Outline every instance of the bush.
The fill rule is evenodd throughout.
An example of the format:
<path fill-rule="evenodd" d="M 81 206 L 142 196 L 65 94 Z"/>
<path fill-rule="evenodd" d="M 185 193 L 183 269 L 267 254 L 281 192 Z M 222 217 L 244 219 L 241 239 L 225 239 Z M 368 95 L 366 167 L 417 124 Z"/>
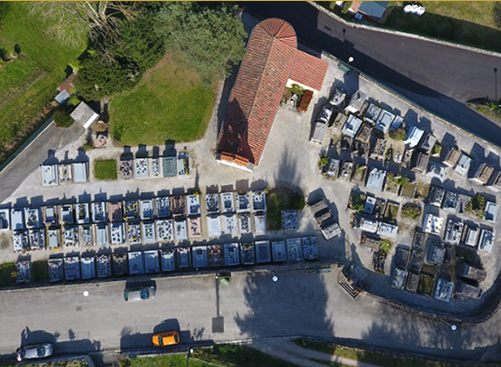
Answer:
<path fill-rule="evenodd" d="M 391 139 L 400 141 L 405 140 L 406 136 L 406 132 L 405 129 L 401 128 L 399 128 L 395 130 L 391 130 L 389 133 L 389 136 Z"/>
<path fill-rule="evenodd" d="M 416 204 L 410 203 L 408 203 L 403 205 L 402 210 L 402 217 L 416 220 L 421 216 L 422 210 L 421 206 Z"/>
<path fill-rule="evenodd" d="M 484 196 L 480 194 L 476 194 L 468 203 L 465 208 L 466 211 L 482 219 L 485 214 L 486 202 L 486 200 Z"/>
<path fill-rule="evenodd" d="M 76 95 L 71 95 L 67 101 L 67 106 L 71 107 L 75 107 L 81 102 L 80 98 Z"/>
<path fill-rule="evenodd" d="M 115 159 L 110 159 L 108 160 L 96 160 L 94 163 L 94 175 L 96 179 L 101 180 L 117 180 L 117 163 Z"/>
<path fill-rule="evenodd" d="M 45 283 L 49 281 L 48 261 L 36 261 L 32 263 L 31 267 L 31 271 L 32 279 L 34 283 Z"/>
<path fill-rule="evenodd" d="M 328 163 L 328 158 L 326 157 L 321 157 L 319 161 L 319 166 L 322 170 Z"/>
<path fill-rule="evenodd" d="M 8 57 L 8 53 L 6 49 L 4 48 L 0 48 L 0 59 L 4 60 L 2 61 L 7 61 Z"/>
<path fill-rule="evenodd" d="M 85 151 L 89 151 L 93 149 L 94 149 L 94 147 L 92 143 L 86 143 L 82 145 L 82 149 Z"/>
<path fill-rule="evenodd" d="M 433 148 L 432 151 L 432 155 L 438 155 L 436 156 L 440 155 L 440 154 L 442 150 L 442 146 L 440 144 L 436 143 Z"/>
<path fill-rule="evenodd" d="M 20 55 L 21 53 L 21 48 L 19 44 L 15 44 L 14 47 L 14 52 L 16 55 Z"/>
<path fill-rule="evenodd" d="M 309 90 L 305 90 L 299 102 L 297 109 L 298 112 L 303 112 L 307 111 L 309 105 L 313 96 L 313 92 Z"/>
<path fill-rule="evenodd" d="M 380 241 L 379 252 L 384 254 L 387 256 L 392 247 L 392 242 L 386 239 L 384 239 Z"/>
<path fill-rule="evenodd" d="M 58 109 L 55 113 L 54 118 L 55 122 L 58 127 L 61 127 L 66 128 L 71 126 L 74 122 L 73 117 L 72 119 L 70 115 L 66 110 L 62 109 Z"/>
<path fill-rule="evenodd" d="M 8 287 L 13 286 L 16 282 L 17 273 L 16 270 L 16 266 L 14 263 L 10 262 L 9 263 L 5 263 L 0 265 L 0 287 Z"/>

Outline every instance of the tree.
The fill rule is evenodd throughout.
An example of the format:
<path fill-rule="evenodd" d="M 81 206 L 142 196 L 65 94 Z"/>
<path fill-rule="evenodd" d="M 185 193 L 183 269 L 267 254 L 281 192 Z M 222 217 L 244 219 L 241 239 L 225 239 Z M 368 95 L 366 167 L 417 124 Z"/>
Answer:
<path fill-rule="evenodd" d="M 72 43 L 72 40 L 80 39 L 71 32 L 68 32 L 68 27 L 77 32 L 82 30 L 87 31 L 90 39 L 95 42 L 101 39 L 118 39 L 117 30 L 122 21 L 131 21 L 137 16 L 140 10 L 141 6 L 138 2 L 108 1 L 57 2 L 51 1 L 47 2 L 36 2 L 32 8 L 32 11 L 46 19 L 54 20 L 49 32 L 61 41 Z M 80 26 L 74 27 L 74 23 L 79 23 Z"/>
<path fill-rule="evenodd" d="M 170 2 L 165 4 L 158 13 L 155 32 L 166 40 L 166 47 L 170 50 L 172 55 L 178 55 L 201 75 L 204 80 L 208 82 L 216 78 L 227 76 L 230 70 L 230 64 L 235 64 L 242 60 L 245 50 L 245 39 L 247 35 L 240 19 L 236 17 L 236 7 L 229 8 L 219 3 Z"/>
<path fill-rule="evenodd" d="M 114 59 L 108 59 L 101 53 L 97 53 L 92 56 L 87 57 L 82 63 L 83 68 L 79 71 L 75 80 L 75 86 L 79 94 L 83 99 L 91 101 L 97 101 L 128 89 L 132 87 L 140 78 L 140 73 L 136 66 L 130 63 L 122 64 Z"/>
<path fill-rule="evenodd" d="M 58 127 L 65 127 L 63 128 L 70 127 L 74 122 L 74 121 L 66 110 L 62 109 L 59 109 L 55 111 L 54 120 L 55 122 Z"/>
<path fill-rule="evenodd" d="M 118 30 L 118 38 L 106 47 L 110 51 L 114 58 L 126 64 L 134 64 L 133 68 L 138 70 L 142 73 L 157 64 L 164 55 L 165 51 L 165 43 L 164 38 L 151 30 L 154 25 L 155 19 L 150 13 L 144 13 L 134 21 L 123 23 Z"/>
<path fill-rule="evenodd" d="M 14 46 L 14 52 L 16 55 L 20 55 L 21 53 L 21 49 L 20 45 L 16 43 Z"/>

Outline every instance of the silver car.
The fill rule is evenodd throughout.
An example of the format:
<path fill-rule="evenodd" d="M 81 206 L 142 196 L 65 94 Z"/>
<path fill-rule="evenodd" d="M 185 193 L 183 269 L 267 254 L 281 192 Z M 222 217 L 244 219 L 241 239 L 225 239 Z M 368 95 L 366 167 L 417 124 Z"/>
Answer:
<path fill-rule="evenodd" d="M 54 350 L 54 345 L 50 343 L 43 344 L 21 347 L 16 350 L 16 357 L 19 362 L 26 359 L 36 359 L 48 357 L 52 355 Z"/>

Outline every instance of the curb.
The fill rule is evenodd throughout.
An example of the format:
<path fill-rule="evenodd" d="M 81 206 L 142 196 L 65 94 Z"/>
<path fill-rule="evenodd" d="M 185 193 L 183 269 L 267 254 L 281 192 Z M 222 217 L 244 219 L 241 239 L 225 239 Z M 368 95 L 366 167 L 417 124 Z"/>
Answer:
<path fill-rule="evenodd" d="M 233 268 L 229 267 L 214 269 L 176 273 L 161 273 L 138 276 L 134 276 L 102 278 L 98 278 L 88 281 L 84 281 L 49 283 L 24 287 L 15 287 L 0 289 L 0 293 L 9 293 L 29 291 L 42 291 L 48 289 L 57 289 L 85 287 L 94 287 L 114 285 L 119 282 L 125 282 L 129 280 L 134 280 L 139 282 L 147 280 L 151 281 L 183 278 L 184 279 L 206 277 L 212 277 L 221 272 L 226 272 L 242 274 L 265 274 L 274 271 L 296 271 L 312 269 L 330 268 L 340 262 L 333 260 L 322 260 L 310 262 L 303 261 L 297 264 L 282 264 L 278 263 L 263 265 L 251 266 L 247 268 L 243 267 L 239 267 Z"/>
<path fill-rule="evenodd" d="M 28 138 L 25 142 L 14 151 L 0 167 L 0 175 L 4 171 L 14 163 L 24 150 L 31 146 L 49 127 L 53 125 L 54 121 L 54 115 L 52 115 L 32 134 Z"/>
<path fill-rule="evenodd" d="M 475 47 L 451 42 L 429 37 L 427 37 L 411 33 L 383 28 L 376 27 L 364 24 L 355 23 L 347 21 L 333 12 L 328 11 L 328 10 L 312 1 L 308 1 L 309 4 L 326 14 L 330 17 L 343 24 L 352 28 L 359 28 L 398 36 L 411 38 L 455 48 L 457 48 L 490 56 L 501 57 L 501 53 L 487 50 Z"/>

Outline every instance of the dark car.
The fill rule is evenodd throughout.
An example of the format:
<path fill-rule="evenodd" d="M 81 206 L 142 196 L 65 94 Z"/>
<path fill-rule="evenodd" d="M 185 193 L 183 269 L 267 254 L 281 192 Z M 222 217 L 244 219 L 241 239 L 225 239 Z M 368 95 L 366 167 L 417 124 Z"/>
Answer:
<path fill-rule="evenodd" d="M 16 357 L 18 361 L 29 359 L 36 359 L 48 357 L 52 355 L 54 350 L 54 345 L 50 343 L 45 343 L 43 344 L 36 345 L 21 347 L 16 350 Z"/>

